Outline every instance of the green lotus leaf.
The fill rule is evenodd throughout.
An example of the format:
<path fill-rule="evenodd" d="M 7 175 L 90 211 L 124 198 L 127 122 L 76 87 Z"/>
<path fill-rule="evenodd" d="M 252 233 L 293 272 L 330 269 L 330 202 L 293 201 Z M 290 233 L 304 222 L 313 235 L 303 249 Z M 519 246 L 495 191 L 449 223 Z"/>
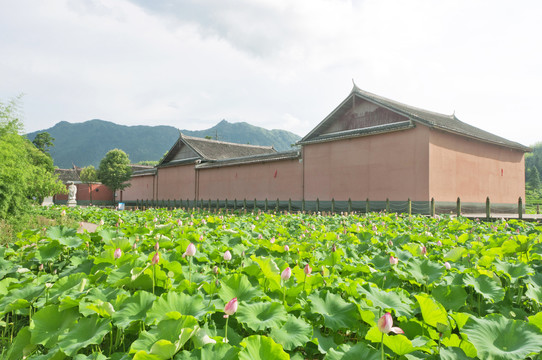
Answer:
<path fill-rule="evenodd" d="M 392 290 L 388 291 L 381 290 L 377 287 L 366 284 L 362 286 L 358 285 L 357 288 L 359 294 L 364 294 L 367 300 L 371 301 L 373 307 L 378 308 L 382 310 L 393 309 L 398 316 L 410 316 L 412 313 L 411 305 L 412 301 L 401 292 Z"/>
<path fill-rule="evenodd" d="M 459 311 L 466 303 L 467 293 L 462 286 L 456 285 L 450 285 L 446 286 L 436 286 L 431 293 L 432 296 L 448 310 Z"/>
<path fill-rule="evenodd" d="M 58 344 L 61 350 L 68 356 L 72 356 L 80 350 L 91 344 L 100 344 L 106 334 L 110 332 L 112 327 L 109 319 L 101 319 L 96 315 L 89 316 L 91 317 L 81 319 L 70 327 L 67 333 L 59 335 L 58 340 Z"/>
<path fill-rule="evenodd" d="M 162 294 L 162 296 L 155 301 L 150 309 L 147 313 L 146 324 L 155 324 L 162 320 L 167 318 L 167 313 L 173 312 L 177 312 L 181 315 L 190 315 L 195 317 L 196 319 L 201 320 L 210 310 L 206 303 L 201 295 L 191 295 L 170 291 L 170 292 Z"/>
<path fill-rule="evenodd" d="M 466 255 L 467 251 L 465 248 L 461 247 L 455 247 L 447 251 L 443 256 L 442 261 L 449 261 L 456 262 L 463 258 L 462 257 Z"/>
<path fill-rule="evenodd" d="M 236 314 L 235 315 L 238 321 L 247 325 L 251 329 L 255 331 L 265 330 L 269 328 L 280 327 L 287 321 L 287 313 L 282 304 L 275 302 L 259 302 L 257 303 L 240 303 Z"/>
<path fill-rule="evenodd" d="M 273 328 L 272 329 L 269 335 L 276 342 L 282 345 L 285 350 L 292 350 L 297 347 L 303 347 L 307 342 L 311 340 L 312 332 L 312 326 L 304 321 L 302 318 L 298 318 L 288 313 L 286 322 L 282 326 Z"/>
<path fill-rule="evenodd" d="M 418 284 L 429 285 L 435 282 L 441 278 L 444 273 L 445 269 L 441 264 L 432 261 L 428 259 L 421 259 L 416 257 L 412 257 L 407 263 L 404 269 Z"/>
<path fill-rule="evenodd" d="M 193 316 L 182 316 L 178 319 L 169 319 L 163 320 L 149 330 L 140 333 L 138 339 L 133 342 L 130 349 L 130 352 L 137 352 L 142 351 L 150 354 L 154 344 L 160 340 L 166 340 L 175 345 L 176 352 L 180 350 L 184 344 L 188 341 L 198 327 L 198 322 Z M 139 355 L 142 356 L 143 352 Z"/>
<path fill-rule="evenodd" d="M 8 294 L 1 299 L 0 304 L 0 316 L 4 314 L 13 310 L 24 308 L 28 307 L 35 298 L 42 293 L 44 289 L 43 285 L 40 286 L 36 285 L 31 286 L 26 286 L 10 290 Z"/>
<path fill-rule="evenodd" d="M 83 241 L 80 237 L 76 236 L 72 236 L 68 237 L 63 237 L 59 239 L 58 240 L 59 243 L 69 248 L 76 248 L 80 246 L 83 242 Z"/>
<path fill-rule="evenodd" d="M 415 296 L 420 306 L 421 311 L 424 322 L 432 327 L 437 328 L 440 333 L 443 333 L 451 329 L 448 320 L 448 315 L 444 307 L 438 302 L 429 295 L 423 293 L 419 294 Z"/>
<path fill-rule="evenodd" d="M 249 280 L 247 276 L 239 274 L 235 274 L 224 278 L 220 281 L 221 285 L 218 295 L 222 300 L 225 304 L 237 296 L 238 302 L 246 302 L 250 301 L 254 298 L 263 296 L 263 292 L 259 288 L 252 285 Z"/>
<path fill-rule="evenodd" d="M 112 316 L 114 324 L 123 330 L 136 321 L 146 321 L 147 313 L 152 306 L 156 298 L 156 296 L 145 291 L 137 291 L 135 294 L 128 298 L 118 305 L 118 309 Z"/>
<path fill-rule="evenodd" d="M 86 274 L 82 273 L 78 273 L 61 278 L 52 286 L 49 292 L 49 298 L 51 302 L 56 301 L 68 296 L 77 298 L 84 289 L 84 282 L 87 282 Z M 80 288 L 83 287 L 83 289 Z"/>
<path fill-rule="evenodd" d="M 309 300 L 311 301 L 311 311 L 323 316 L 325 326 L 335 331 L 342 329 L 352 329 L 359 326 L 360 315 L 356 305 L 345 301 L 339 295 L 330 293 L 322 294 L 324 293 L 316 294 L 316 293 L 309 296 Z"/>
<path fill-rule="evenodd" d="M 530 316 L 528 318 L 529 323 L 534 325 L 537 326 L 542 332 L 542 312 L 538 312 L 536 315 Z"/>
<path fill-rule="evenodd" d="M 238 355 L 239 349 L 236 348 L 226 343 L 220 342 L 215 343 L 217 344 L 208 344 L 199 349 L 197 349 L 190 351 L 183 351 L 178 354 L 175 358 L 175 360 L 190 360 L 194 359 L 201 360 L 213 360 L 217 359 L 224 360 L 238 360 Z"/>
<path fill-rule="evenodd" d="M 242 343 L 243 349 L 239 353 L 239 360 L 289 360 L 290 356 L 286 353 L 280 345 L 275 343 L 271 338 L 259 335 L 254 335 L 243 339 Z"/>
<path fill-rule="evenodd" d="M 365 338 L 370 341 L 375 343 L 379 343 L 383 341 L 384 345 L 396 354 L 399 355 L 403 355 L 411 353 L 418 350 L 429 352 L 432 350 L 430 346 L 431 340 L 424 337 L 418 337 L 413 340 L 412 341 L 405 336 L 400 334 L 398 335 L 392 335 L 384 334 L 379 330 L 377 326 L 373 326 L 367 333 Z"/>
<path fill-rule="evenodd" d="M 164 360 L 159 356 L 154 354 L 150 354 L 143 350 L 139 350 L 141 351 L 136 352 L 133 358 L 133 360 Z"/>
<path fill-rule="evenodd" d="M 497 272 L 506 276 L 511 280 L 511 284 L 515 284 L 519 278 L 530 276 L 530 274 L 534 274 L 534 270 L 527 265 L 528 264 L 522 263 L 515 263 L 515 264 L 507 262 L 502 261 L 499 259 L 497 259 L 494 264 Z"/>
<path fill-rule="evenodd" d="M 439 355 L 440 360 L 468 360 L 472 359 L 471 357 L 467 356 L 463 350 L 461 348 L 457 347 L 448 347 L 446 348 L 441 348 Z"/>
<path fill-rule="evenodd" d="M 101 353 L 95 353 L 88 355 L 78 354 L 73 357 L 73 360 L 107 360 L 107 357 Z"/>
<path fill-rule="evenodd" d="M 62 247 L 58 241 L 51 241 L 49 243 L 39 247 L 37 254 L 36 252 L 36 257 L 40 263 L 45 263 L 56 260 L 62 252 Z"/>
<path fill-rule="evenodd" d="M 61 225 L 59 226 L 53 226 L 48 228 L 46 232 L 47 237 L 53 240 L 62 240 L 63 238 L 72 237 L 76 236 L 77 230 L 73 228 L 67 227 Z"/>
<path fill-rule="evenodd" d="M 315 341 L 318 347 L 318 351 L 323 354 L 327 353 L 330 349 L 338 347 L 334 340 L 333 337 L 329 336 L 329 337 L 323 335 L 320 330 L 319 327 L 313 327 L 313 337 L 317 340 Z"/>
<path fill-rule="evenodd" d="M 18 332 L 10 347 L 7 349 L 7 353 L 1 358 L 8 360 L 15 360 L 26 359 L 34 350 L 37 346 L 31 340 L 31 334 L 28 326 L 26 326 L 21 329 Z"/>
<path fill-rule="evenodd" d="M 100 316 L 109 318 L 110 317 L 115 313 L 115 309 L 111 303 L 107 302 L 98 301 L 98 302 L 91 303 L 86 305 L 85 308 L 94 312 Z"/>
<path fill-rule="evenodd" d="M 267 285 L 272 291 L 281 289 L 281 281 L 280 272 L 279 268 L 274 260 L 270 258 L 261 258 L 256 256 L 252 256 L 251 259 L 257 263 L 260 266 L 261 272 L 267 281 Z"/>
<path fill-rule="evenodd" d="M 48 348 L 52 348 L 54 344 L 56 344 L 59 336 L 65 332 L 74 324 L 79 317 L 79 315 L 76 309 L 71 309 L 60 311 L 58 305 L 49 305 L 39 310 L 33 315 L 30 327 L 32 334 L 32 343 L 37 344 L 41 344 Z"/>
<path fill-rule="evenodd" d="M 484 318 L 470 317 L 466 325 L 463 327 L 462 332 L 467 335 L 468 339 L 475 347 L 478 353 L 479 358 L 491 360 L 519 360 L 526 359 L 529 354 L 539 354 L 542 350 L 542 334 L 536 326 L 522 321 L 508 319 L 499 314 L 491 314 Z"/>
<path fill-rule="evenodd" d="M 486 275 L 481 275 L 476 278 L 469 274 L 466 274 L 463 278 L 464 284 L 468 286 L 472 286 L 476 292 L 484 297 L 484 298 L 493 302 L 498 302 L 502 300 L 505 295 L 505 291 L 499 283 L 495 280 Z"/>
<path fill-rule="evenodd" d="M 355 345 L 345 344 L 340 345 L 337 349 L 330 349 L 324 359 L 325 360 L 357 360 L 361 359 L 368 360 L 380 360 L 380 355 L 379 351 L 370 348 L 365 344 L 360 342 Z"/>

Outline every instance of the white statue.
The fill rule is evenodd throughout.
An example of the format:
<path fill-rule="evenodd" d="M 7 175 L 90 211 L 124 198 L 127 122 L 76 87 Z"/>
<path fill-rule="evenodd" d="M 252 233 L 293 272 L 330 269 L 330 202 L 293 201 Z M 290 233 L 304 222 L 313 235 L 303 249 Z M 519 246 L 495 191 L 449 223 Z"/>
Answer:
<path fill-rule="evenodd" d="M 71 207 L 77 205 L 76 198 L 77 189 L 76 185 L 72 182 L 69 182 L 68 191 L 68 200 L 67 205 Z"/>

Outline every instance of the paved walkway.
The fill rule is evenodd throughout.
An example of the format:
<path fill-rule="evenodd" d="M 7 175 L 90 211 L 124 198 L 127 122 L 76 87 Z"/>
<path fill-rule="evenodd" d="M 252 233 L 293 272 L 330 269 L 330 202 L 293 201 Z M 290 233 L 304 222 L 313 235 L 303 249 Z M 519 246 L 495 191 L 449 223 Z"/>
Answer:
<path fill-rule="evenodd" d="M 85 230 L 89 232 L 95 232 L 99 225 L 91 223 L 85 222 L 80 222 L 80 225 L 77 231 L 79 233 L 83 233 Z"/>

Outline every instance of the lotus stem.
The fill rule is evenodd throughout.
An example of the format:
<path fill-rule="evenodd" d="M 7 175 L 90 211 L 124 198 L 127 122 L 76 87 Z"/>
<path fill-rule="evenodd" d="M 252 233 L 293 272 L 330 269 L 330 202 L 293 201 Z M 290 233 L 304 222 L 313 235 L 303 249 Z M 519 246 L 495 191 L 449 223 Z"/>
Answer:
<path fill-rule="evenodd" d="M 227 335 L 228 327 L 229 315 L 226 319 L 225 335 L 225 337 L 224 337 L 226 344 L 228 341 Z"/>

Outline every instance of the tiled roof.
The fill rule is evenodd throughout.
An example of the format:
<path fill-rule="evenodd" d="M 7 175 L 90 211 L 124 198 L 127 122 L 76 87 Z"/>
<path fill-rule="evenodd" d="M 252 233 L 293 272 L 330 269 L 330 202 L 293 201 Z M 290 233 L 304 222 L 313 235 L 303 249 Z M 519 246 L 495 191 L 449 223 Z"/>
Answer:
<path fill-rule="evenodd" d="M 240 165 L 249 164 L 268 162 L 291 159 L 295 159 L 300 157 L 300 150 L 295 150 L 293 151 L 278 152 L 267 154 L 263 154 L 220 160 L 213 162 L 209 162 L 203 163 L 196 165 L 196 169 L 201 169 L 217 167 Z"/>
<path fill-rule="evenodd" d="M 351 93 L 331 114 L 306 136 L 298 142 L 301 144 L 316 141 L 320 136 L 317 130 L 333 119 L 345 111 L 344 104 L 355 96 L 363 99 L 407 117 L 414 122 L 445 131 L 454 133 L 476 139 L 481 141 L 495 144 L 524 151 L 531 151 L 530 148 L 516 142 L 511 141 L 478 128 L 463 122 L 456 118 L 454 114 L 448 115 L 437 113 L 401 103 L 360 89 L 355 84 Z M 328 139 L 331 137 L 326 135 Z"/>
<path fill-rule="evenodd" d="M 73 167 L 75 168 L 69 169 L 55 169 L 54 172 L 63 183 L 66 184 L 69 182 L 81 182 L 79 175 L 80 175 L 81 169 L 82 168 Z"/>
<path fill-rule="evenodd" d="M 158 166 L 167 166 L 171 161 L 171 164 L 182 162 L 188 159 L 175 159 L 175 155 L 179 150 L 183 144 L 187 146 L 197 154 L 200 158 L 192 158 L 188 160 L 199 160 L 203 162 L 210 161 L 214 161 L 258 155 L 276 153 L 276 150 L 271 146 L 263 146 L 233 143 L 207 139 L 188 136 L 180 134 L 179 138 Z"/>

